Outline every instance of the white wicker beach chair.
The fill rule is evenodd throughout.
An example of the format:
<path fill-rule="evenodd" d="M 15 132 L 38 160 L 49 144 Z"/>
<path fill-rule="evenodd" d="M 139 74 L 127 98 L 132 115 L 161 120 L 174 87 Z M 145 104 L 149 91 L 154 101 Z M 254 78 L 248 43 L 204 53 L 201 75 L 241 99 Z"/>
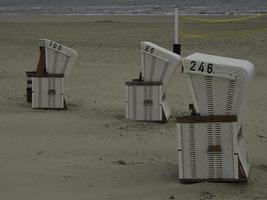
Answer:
<path fill-rule="evenodd" d="M 170 51 L 156 45 L 150 42 L 141 42 L 141 55 L 142 70 L 140 78 L 130 81 L 126 82 L 126 119 L 129 119 L 143 121 L 167 121 L 170 116 L 170 110 L 167 103 L 166 98 L 166 88 L 172 76 L 177 68 L 181 63 L 181 57 L 178 55 Z"/>
<path fill-rule="evenodd" d="M 189 77 L 190 86 L 192 91 L 193 103 L 195 112 L 193 116 L 177 117 L 178 150 L 179 168 L 179 179 L 182 181 L 200 181 L 204 180 L 217 181 L 234 181 L 247 180 L 249 172 L 249 163 L 248 155 L 246 151 L 246 141 L 243 136 L 242 131 L 242 113 L 246 105 L 248 86 L 254 72 L 254 65 L 247 61 L 204 54 L 196 53 L 185 58 L 183 62 L 184 71 Z"/>
<path fill-rule="evenodd" d="M 69 73 L 73 65 L 77 58 L 77 52 L 63 45 L 47 39 L 39 39 L 39 46 L 41 51 L 39 63 L 37 69 L 36 73 L 30 72 L 27 73 L 28 78 L 28 82 L 32 82 L 32 88 L 31 88 L 27 89 L 28 94 L 30 89 L 31 89 L 32 95 L 27 95 L 29 96 L 28 101 L 32 103 L 32 108 L 55 109 L 62 109 L 66 108 L 66 105 L 64 97 L 64 79 Z"/>

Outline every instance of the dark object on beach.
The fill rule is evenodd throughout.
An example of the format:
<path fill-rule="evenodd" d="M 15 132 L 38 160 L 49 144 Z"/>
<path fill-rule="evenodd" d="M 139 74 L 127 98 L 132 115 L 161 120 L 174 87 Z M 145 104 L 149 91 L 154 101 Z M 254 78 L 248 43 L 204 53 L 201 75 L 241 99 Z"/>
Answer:
<path fill-rule="evenodd" d="M 46 66 L 45 59 L 45 49 L 44 47 L 40 47 L 40 54 L 39 61 L 37 66 L 36 71 L 30 71 L 26 72 L 27 80 L 27 87 L 26 92 L 27 102 L 31 103 L 32 101 L 32 76 L 36 74 L 44 74 L 46 73 L 45 66 Z"/>
<path fill-rule="evenodd" d="M 127 163 L 123 160 L 118 160 L 117 163 L 121 165 L 127 165 Z"/>
<path fill-rule="evenodd" d="M 179 55 L 181 55 L 181 44 L 173 44 L 173 52 Z"/>

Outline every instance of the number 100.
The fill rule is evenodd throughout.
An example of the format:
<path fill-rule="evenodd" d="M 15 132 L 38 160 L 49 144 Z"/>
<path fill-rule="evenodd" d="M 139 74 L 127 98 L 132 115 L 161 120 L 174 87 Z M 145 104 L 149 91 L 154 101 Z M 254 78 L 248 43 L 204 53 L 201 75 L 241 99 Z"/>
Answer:
<path fill-rule="evenodd" d="M 53 44 L 52 40 L 49 45 L 51 47 L 60 51 L 61 49 L 62 51 L 62 45 L 58 44 L 54 42 Z"/>

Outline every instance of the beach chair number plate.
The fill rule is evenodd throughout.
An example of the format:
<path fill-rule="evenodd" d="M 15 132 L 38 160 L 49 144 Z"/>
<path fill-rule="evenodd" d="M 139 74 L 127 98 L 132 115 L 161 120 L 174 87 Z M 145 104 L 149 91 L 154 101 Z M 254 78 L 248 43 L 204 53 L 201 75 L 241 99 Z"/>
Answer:
<path fill-rule="evenodd" d="M 62 49 L 62 45 L 60 44 L 54 43 L 56 42 L 51 41 L 49 45 L 49 47 L 53 47 L 51 48 L 61 51 Z"/>
<path fill-rule="evenodd" d="M 196 65 L 196 61 L 191 61 L 192 67 L 191 65 L 190 71 L 196 71 L 196 69 L 201 72 L 205 72 L 205 71 L 210 74 L 211 73 L 213 73 L 213 64 L 210 63 L 205 67 L 203 62 L 200 62 L 202 63 L 198 66 Z M 206 67 L 206 71 L 205 69 Z"/>
<path fill-rule="evenodd" d="M 145 50 L 143 51 L 148 52 L 151 54 L 153 54 L 155 49 L 150 47 L 151 46 L 146 46 Z"/>

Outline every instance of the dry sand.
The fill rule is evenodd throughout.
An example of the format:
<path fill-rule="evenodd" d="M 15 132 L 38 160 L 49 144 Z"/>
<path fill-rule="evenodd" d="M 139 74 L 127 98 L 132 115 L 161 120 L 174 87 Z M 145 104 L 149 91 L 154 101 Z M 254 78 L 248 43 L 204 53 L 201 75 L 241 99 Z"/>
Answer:
<path fill-rule="evenodd" d="M 9 200 L 92 200 L 96 199 L 123 200 L 162 200 L 172 198 L 181 200 L 196 199 L 267 199 L 267 125 L 266 121 L 267 95 L 266 87 L 267 83 L 266 53 L 267 49 L 267 31 L 257 27 L 267 27 L 267 18 L 263 17 L 252 21 L 217 25 L 186 23 L 185 29 L 189 34 L 183 36 L 183 57 L 196 51 L 250 60 L 256 65 L 255 78 L 252 82 L 244 124 L 245 132 L 249 141 L 249 151 L 252 158 L 252 165 L 249 182 L 245 184 L 231 183 L 203 183 L 183 185 L 178 182 L 175 117 L 187 111 L 188 104 L 191 100 L 186 77 L 177 71 L 168 88 L 168 98 L 173 114 L 168 124 L 135 122 L 124 119 L 124 81 L 137 77 L 140 69 L 140 41 L 149 40 L 171 50 L 173 35 L 172 17 L 144 16 L 135 17 L 117 16 L 112 17 L 90 16 L 70 16 L 66 17 L 54 16 L 0 16 L 0 25 L 0 135 L 0 199 Z M 39 56 L 37 38 L 48 38 L 62 43 L 79 51 L 79 57 L 65 86 L 66 99 L 70 108 L 66 111 L 54 111 L 32 110 L 25 97 L 26 83 L 25 71 L 34 70 Z M 230 32 L 229 37 L 219 37 L 210 36 L 214 31 L 220 34 Z M 241 37 L 239 31 L 246 29 L 253 31 Z M 204 34 L 200 38 L 199 33 Z"/>

